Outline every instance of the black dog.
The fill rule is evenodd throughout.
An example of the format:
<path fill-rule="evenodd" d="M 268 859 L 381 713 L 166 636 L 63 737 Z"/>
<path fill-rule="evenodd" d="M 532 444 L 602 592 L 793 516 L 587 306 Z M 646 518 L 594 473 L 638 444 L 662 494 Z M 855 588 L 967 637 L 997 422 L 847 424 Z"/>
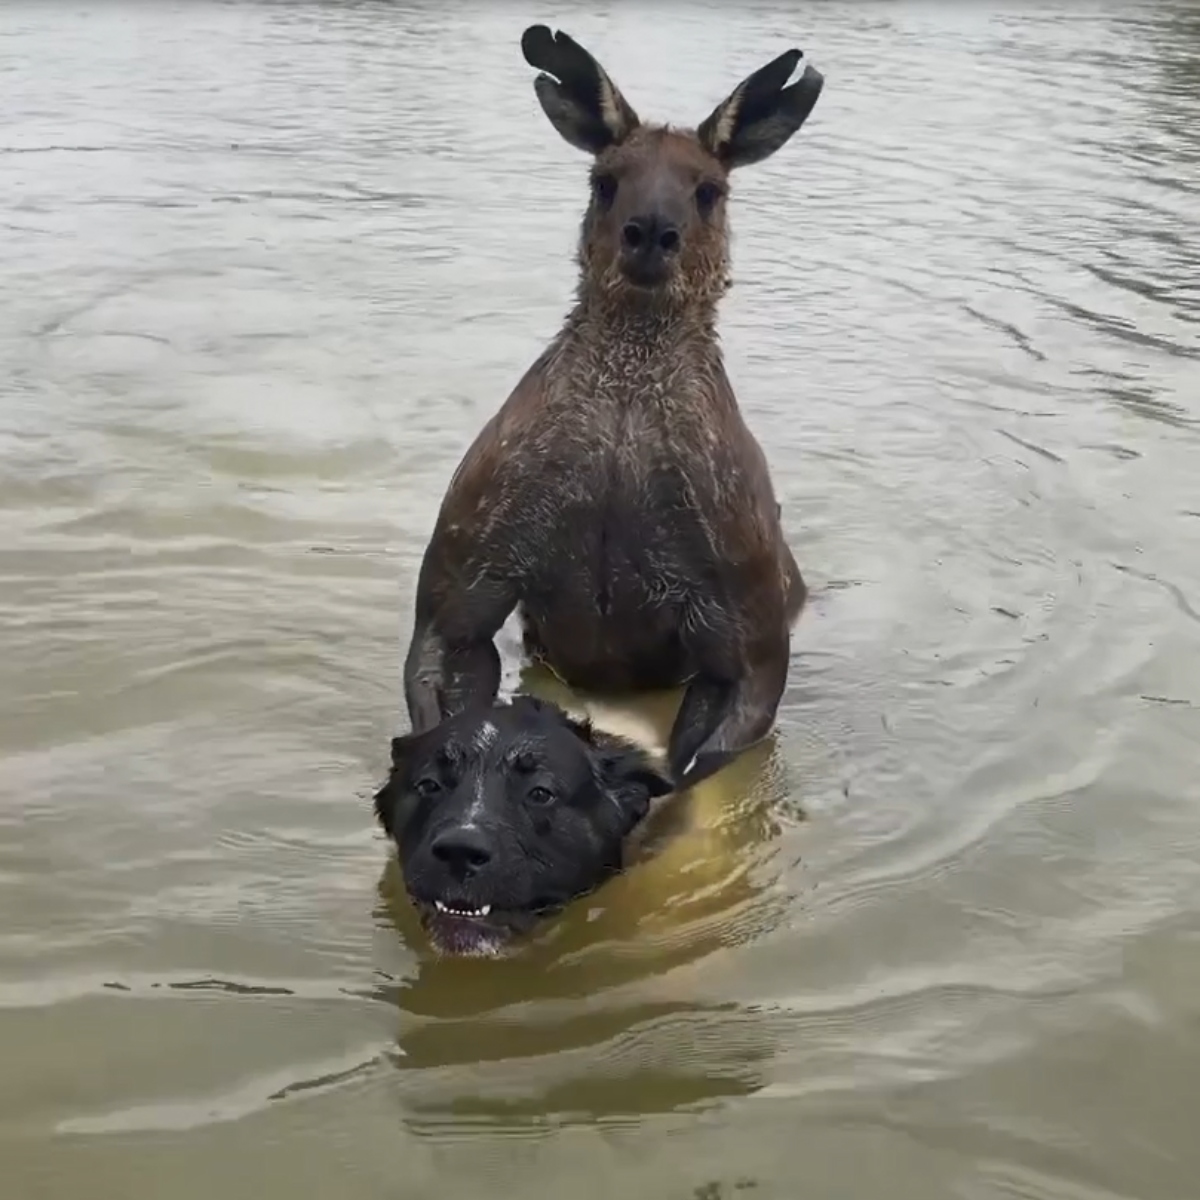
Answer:
<path fill-rule="evenodd" d="M 672 785 L 640 747 L 574 719 L 550 703 L 522 695 L 510 704 L 472 708 L 422 733 L 393 738 L 390 777 L 374 798 L 375 812 L 385 832 L 396 843 L 404 882 L 435 948 L 455 954 L 495 954 L 512 936 L 528 931 L 540 917 L 593 890 L 622 867 L 624 841 L 649 811 L 651 799 L 671 792 Z"/>

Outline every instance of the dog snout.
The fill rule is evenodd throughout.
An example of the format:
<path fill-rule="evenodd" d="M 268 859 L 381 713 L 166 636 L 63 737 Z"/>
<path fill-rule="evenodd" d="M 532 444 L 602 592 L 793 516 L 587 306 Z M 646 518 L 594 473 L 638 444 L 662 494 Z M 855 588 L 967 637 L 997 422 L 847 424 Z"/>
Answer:
<path fill-rule="evenodd" d="M 430 845 L 431 855 L 458 877 L 463 878 L 476 873 L 488 864 L 493 858 L 493 847 L 486 831 L 475 825 L 464 824 L 447 828 L 438 833 Z"/>

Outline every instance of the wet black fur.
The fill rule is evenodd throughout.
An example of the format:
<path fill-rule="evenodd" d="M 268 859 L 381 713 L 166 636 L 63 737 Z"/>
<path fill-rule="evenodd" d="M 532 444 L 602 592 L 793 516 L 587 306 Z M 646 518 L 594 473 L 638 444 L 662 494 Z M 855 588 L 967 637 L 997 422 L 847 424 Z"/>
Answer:
<path fill-rule="evenodd" d="M 375 797 L 375 812 L 383 829 L 396 845 L 405 885 L 436 948 L 457 953 L 490 952 L 546 914 L 591 891 L 622 868 L 625 839 L 648 812 L 651 799 L 670 792 L 671 785 L 641 748 L 573 719 L 553 704 L 522 696 L 511 703 L 474 708 L 451 718 L 425 733 L 393 738 L 390 777 Z M 437 909 L 438 901 L 454 909 L 492 907 L 489 917 L 456 918 Z"/>

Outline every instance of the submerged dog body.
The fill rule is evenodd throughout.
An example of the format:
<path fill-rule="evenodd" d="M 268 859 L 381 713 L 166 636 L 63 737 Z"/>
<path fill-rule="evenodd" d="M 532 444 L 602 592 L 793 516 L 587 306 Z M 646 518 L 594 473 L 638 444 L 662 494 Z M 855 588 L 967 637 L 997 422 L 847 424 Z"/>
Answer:
<path fill-rule="evenodd" d="M 431 730 L 393 739 L 390 777 L 374 798 L 377 819 L 396 845 L 405 885 L 437 950 L 458 954 L 495 953 L 510 937 L 529 930 L 540 917 L 593 890 L 622 867 L 625 840 L 648 812 L 651 800 L 670 791 L 671 785 L 639 747 L 573 719 L 555 705 L 522 696 L 509 704 L 473 709 L 451 717 Z"/>
<path fill-rule="evenodd" d="M 769 156 L 796 132 L 816 103 L 824 80 L 813 68 L 785 87 L 802 54 L 792 49 L 744 81 L 694 132 L 643 124 L 595 59 L 569 38 L 535 25 L 522 38 L 525 58 L 541 71 L 534 86 L 548 119 L 568 142 L 594 155 L 590 199 L 580 234 L 578 300 L 562 329 L 472 444 L 451 480 L 419 575 L 413 638 L 405 664 L 405 695 L 414 730 L 428 730 L 444 717 L 495 699 L 501 671 L 493 638 L 514 608 L 521 612 L 526 648 L 574 688 L 609 691 L 688 685 L 667 746 L 672 775 L 681 786 L 709 775 L 770 730 L 787 678 L 791 630 L 805 603 L 806 587 L 784 536 L 766 457 L 743 420 L 724 367 L 716 333 L 717 302 L 728 286 L 727 192 L 730 171 Z"/>

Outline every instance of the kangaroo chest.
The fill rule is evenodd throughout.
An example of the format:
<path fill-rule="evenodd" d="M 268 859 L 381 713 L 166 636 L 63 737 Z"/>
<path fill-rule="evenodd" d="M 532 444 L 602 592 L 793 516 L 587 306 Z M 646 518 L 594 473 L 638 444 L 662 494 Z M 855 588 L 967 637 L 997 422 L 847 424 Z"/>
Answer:
<path fill-rule="evenodd" d="M 689 588 L 707 576 L 714 542 L 704 512 L 710 469 L 702 454 L 686 451 L 672 435 L 660 413 L 615 408 L 607 413 L 592 412 L 573 429 L 569 438 L 551 441 L 539 467 L 537 514 L 526 517 L 524 538 L 537 539 L 526 559 L 533 569 L 530 582 L 539 607 L 548 610 L 561 605 L 602 618 L 635 620 L 647 617 L 648 610 L 683 603 Z"/>

